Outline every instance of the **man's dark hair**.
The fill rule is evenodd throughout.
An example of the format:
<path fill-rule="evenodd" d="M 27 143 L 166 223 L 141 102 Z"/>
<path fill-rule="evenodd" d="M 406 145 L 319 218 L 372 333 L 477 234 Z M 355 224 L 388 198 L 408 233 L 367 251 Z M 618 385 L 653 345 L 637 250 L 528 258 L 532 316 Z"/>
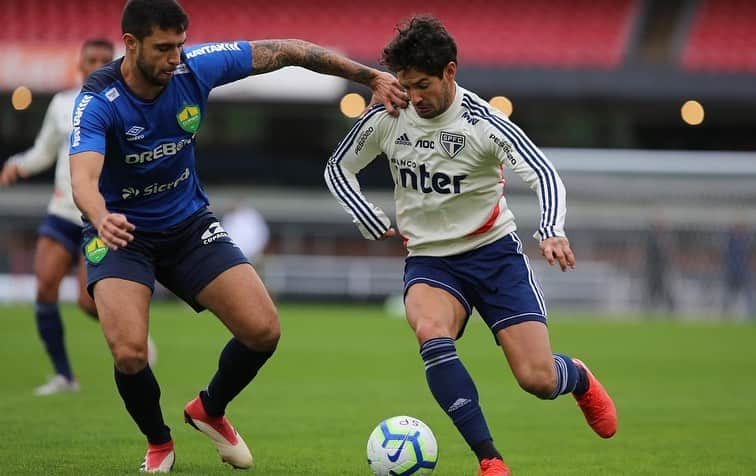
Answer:
<path fill-rule="evenodd" d="M 189 21 L 187 15 L 181 6 L 174 0 L 129 0 L 123 11 L 121 23 L 122 33 L 130 33 L 140 40 L 150 35 L 155 27 L 167 30 L 174 30 L 180 33 L 186 31 Z"/>
<path fill-rule="evenodd" d="M 452 61 L 457 62 L 457 48 L 454 40 L 439 20 L 431 16 L 415 16 L 404 24 L 397 27 L 398 33 L 390 43 L 384 48 L 381 63 L 393 72 L 415 69 L 434 76 L 443 77 L 443 71 L 447 64 Z"/>
<path fill-rule="evenodd" d="M 114 51 L 114 44 L 110 40 L 103 38 L 92 38 L 85 41 L 82 46 L 82 50 L 88 47 L 97 47 L 106 48 Z"/>

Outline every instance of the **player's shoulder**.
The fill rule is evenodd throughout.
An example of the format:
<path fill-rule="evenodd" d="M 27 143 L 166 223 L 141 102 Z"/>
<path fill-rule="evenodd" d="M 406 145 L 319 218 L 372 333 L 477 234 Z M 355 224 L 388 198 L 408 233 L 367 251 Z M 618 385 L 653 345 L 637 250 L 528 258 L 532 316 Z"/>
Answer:
<path fill-rule="evenodd" d="M 474 130 L 481 134 L 484 134 L 492 130 L 500 130 L 502 127 L 506 127 L 510 122 L 507 116 L 474 93 L 468 90 L 460 89 L 462 96 L 461 102 L 462 114 L 466 121 L 472 125 Z"/>
<path fill-rule="evenodd" d="M 113 84 L 122 79 L 120 68 L 123 58 L 120 58 L 112 62 L 93 72 L 85 81 L 81 89 L 82 93 L 103 94 L 105 90 L 112 86 Z"/>

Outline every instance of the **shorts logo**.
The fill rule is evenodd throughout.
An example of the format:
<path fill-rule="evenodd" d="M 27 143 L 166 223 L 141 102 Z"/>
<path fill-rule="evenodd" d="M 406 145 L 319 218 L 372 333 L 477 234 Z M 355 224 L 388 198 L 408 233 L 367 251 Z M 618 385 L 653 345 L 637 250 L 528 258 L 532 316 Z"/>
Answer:
<path fill-rule="evenodd" d="M 85 246 L 85 256 L 88 261 L 93 264 L 99 264 L 103 260 L 109 250 L 102 240 L 98 237 L 93 237 Z"/>
<path fill-rule="evenodd" d="M 192 133 L 196 133 L 199 128 L 201 120 L 201 112 L 198 105 L 185 105 L 176 115 L 177 121 L 181 128 L 187 132 Z"/>
<path fill-rule="evenodd" d="M 449 154 L 450 158 L 453 158 L 464 148 L 466 140 L 464 135 L 442 131 L 440 133 L 440 143 L 443 149 Z"/>
<path fill-rule="evenodd" d="M 221 238 L 228 237 L 228 233 L 224 230 L 220 223 L 216 221 L 210 224 L 207 229 L 202 235 L 201 238 L 203 245 L 209 244 Z"/>

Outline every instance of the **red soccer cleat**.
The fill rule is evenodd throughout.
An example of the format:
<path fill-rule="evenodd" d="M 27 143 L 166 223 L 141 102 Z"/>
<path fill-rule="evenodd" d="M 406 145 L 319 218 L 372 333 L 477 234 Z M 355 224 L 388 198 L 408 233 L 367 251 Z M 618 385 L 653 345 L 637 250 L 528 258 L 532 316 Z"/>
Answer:
<path fill-rule="evenodd" d="M 196 429 L 209 437 L 215 445 L 223 461 L 238 469 L 247 469 L 253 465 L 253 456 L 244 441 L 225 416 L 219 417 L 210 417 L 205 410 L 200 397 L 196 397 L 186 405 L 184 411 L 185 421 Z"/>
<path fill-rule="evenodd" d="M 167 473 L 171 471 L 175 462 L 174 444 L 172 440 L 162 444 L 148 444 L 148 448 L 143 462 L 140 468 L 140 472 L 149 473 Z"/>
<path fill-rule="evenodd" d="M 585 370 L 588 380 L 588 389 L 584 394 L 580 395 L 573 394 L 589 425 L 597 434 L 603 438 L 610 438 L 616 433 L 618 419 L 615 405 L 608 393 L 583 362 L 577 359 L 572 359 L 575 364 Z"/>
<path fill-rule="evenodd" d="M 492 458 L 490 459 L 484 459 L 480 462 L 480 466 L 478 476 L 511 476 L 511 473 L 509 469 L 503 461 L 503 460 L 496 458 Z"/>

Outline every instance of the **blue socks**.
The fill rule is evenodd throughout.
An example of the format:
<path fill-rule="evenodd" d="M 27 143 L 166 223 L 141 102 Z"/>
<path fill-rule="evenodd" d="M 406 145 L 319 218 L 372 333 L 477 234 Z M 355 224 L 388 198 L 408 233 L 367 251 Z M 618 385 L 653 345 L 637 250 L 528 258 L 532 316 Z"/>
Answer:
<path fill-rule="evenodd" d="M 446 412 L 470 447 L 474 447 L 485 441 L 492 439 L 486 422 L 478 402 L 478 394 L 473 381 L 457 355 L 455 344 L 452 338 L 443 337 L 428 340 L 420 348 L 421 356 L 425 364 L 426 376 L 431 392 L 442 409 Z"/>
<path fill-rule="evenodd" d="M 248 348 L 235 338 L 231 338 L 221 353 L 218 368 L 206 390 L 200 392 L 200 397 L 207 414 L 212 417 L 223 416 L 229 402 L 241 392 L 254 378 L 260 369 L 273 354 L 273 351 L 259 352 Z"/>
<path fill-rule="evenodd" d="M 569 356 L 562 354 L 553 354 L 555 367 L 557 375 L 557 384 L 554 392 L 548 399 L 554 399 L 563 394 L 567 393 L 571 393 L 577 390 L 579 394 L 581 389 L 584 393 L 583 387 L 587 388 L 587 379 L 579 372 L 577 367 Z"/>
<path fill-rule="evenodd" d="M 162 444 L 171 440 L 170 429 L 164 422 L 159 402 L 161 394 L 158 383 L 150 367 L 148 366 L 133 375 L 121 373 L 116 367 L 114 374 L 117 387 L 127 410 L 141 431 L 147 438 L 150 444 Z"/>
<path fill-rule="evenodd" d="M 38 333 L 53 364 L 56 373 L 65 376 L 70 382 L 73 378 L 71 367 L 67 355 L 64 342 L 64 335 L 63 326 L 57 303 L 47 303 L 37 302 L 35 308 L 35 316 Z"/>

